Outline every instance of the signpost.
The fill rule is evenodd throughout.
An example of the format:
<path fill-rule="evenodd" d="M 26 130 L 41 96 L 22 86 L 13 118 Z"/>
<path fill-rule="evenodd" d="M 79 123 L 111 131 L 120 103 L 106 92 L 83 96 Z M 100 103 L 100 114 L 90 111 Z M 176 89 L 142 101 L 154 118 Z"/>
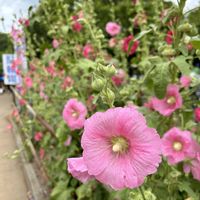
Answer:
<path fill-rule="evenodd" d="M 20 76 L 15 73 L 17 72 L 13 69 L 12 68 L 12 63 L 15 58 L 14 54 L 3 54 L 3 63 L 4 79 L 4 84 L 7 85 L 16 85 L 20 83 Z"/>

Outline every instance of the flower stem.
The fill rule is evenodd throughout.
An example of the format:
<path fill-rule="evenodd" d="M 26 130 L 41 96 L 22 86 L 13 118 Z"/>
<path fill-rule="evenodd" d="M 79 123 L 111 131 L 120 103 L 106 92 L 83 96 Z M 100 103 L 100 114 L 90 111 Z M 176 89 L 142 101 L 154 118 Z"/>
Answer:
<path fill-rule="evenodd" d="M 139 187 L 139 190 L 143 199 L 144 200 L 146 200 L 142 187 Z"/>

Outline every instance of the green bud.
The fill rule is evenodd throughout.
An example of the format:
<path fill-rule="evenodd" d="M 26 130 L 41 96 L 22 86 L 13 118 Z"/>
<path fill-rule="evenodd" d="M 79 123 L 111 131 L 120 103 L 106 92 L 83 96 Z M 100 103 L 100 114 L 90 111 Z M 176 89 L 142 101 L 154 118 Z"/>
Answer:
<path fill-rule="evenodd" d="M 164 49 L 161 53 L 163 56 L 174 56 L 176 53 L 176 51 L 170 47 L 168 47 Z"/>
<path fill-rule="evenodd" d="M 103 88 L 105 84 L 105 80 L 101 78 L 99 78 L 95 79 L 92 83 L 92 88 L 97 91 L 101 91 Z"/>
<path fill-rule="evenodd" d="M 187 22 L 187 23 L 182 24 L 178 26 L 178 31 L 183 32 L 190 32 L 192 28 L 192 25 Z"/>
<path fill-rule="evenodd" d="M 108 66 L 104 69 L 107 76 L 110 77 L 111 77 L 116 74 L 116 67 L 115 69 L 114 65 L 110 65 L 112 66 Z"/>
<path fill-rule="evenodd" d="M 67 34 L 69 29 L 68 26 L 62 26 L 61 29 L 61 31 L 64 35 Z"/>
<path fill-rule="evenodd" d="M 110 107 L 113 107 L 114 99 L 115 101 L 115 95 L 114 93 L 111 89 L 107 88 L 106 88 L 102 91 L 101 96 L 101 97 L 104 103 L 108 104 Z"/>
<path fill-rule="evenodd" d="M 200 56 L 200 49 L 197 49 L 196 51 L 196 55 L 199 56 Z"/>

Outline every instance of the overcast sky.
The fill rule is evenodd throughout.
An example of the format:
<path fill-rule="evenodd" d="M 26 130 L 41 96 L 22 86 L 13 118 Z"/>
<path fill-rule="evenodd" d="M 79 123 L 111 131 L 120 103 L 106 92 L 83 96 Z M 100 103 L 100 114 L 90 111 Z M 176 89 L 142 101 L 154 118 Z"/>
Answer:
<path fill-rule="evenodd" d="M 24 16 L 22 17 L 26 17 L 28 12 L 27 11 L 29 7 L 29 6 L 33 5 L 35 6 L 38 4 L 39 0 L 0 0 L 0 18 L 4 17 L 4 28 L 1 22 L 0 23 L 0 32 L 10 32 L 13 19 L 14 19 L 14 14 L 16 14 L 18 18 Z M 200 0 L 187 0 L 186 5 L 184 9 L 185 12 L 194 8 L 200 6 Z M 177 3 L 177 0 L 165 0 L 167 1 L 171 1 Z M 147 0 L 142 0 L 145 1 Z"/>
<path fill-rule="evenodd" d="M 10 32 L 11 27 L 13 19 L 14 19 L 14 14 L 16 14 L 18 18 L 24 16 L 22 17 L 27 17 L 28 13 L 28 10 L 29 6 L 33 5 L 35 6 L 38 4 L 39 0 L 0 0 L 0 18 L 4 17 L 4 28 L 1 21 L 0 22 L 0 32 Z"/>

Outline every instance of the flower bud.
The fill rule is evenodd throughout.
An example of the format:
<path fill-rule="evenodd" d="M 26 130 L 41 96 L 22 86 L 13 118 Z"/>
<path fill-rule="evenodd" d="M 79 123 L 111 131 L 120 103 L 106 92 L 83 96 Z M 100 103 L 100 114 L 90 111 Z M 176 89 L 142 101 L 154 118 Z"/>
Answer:
<path fill-rule="evenodd" d="M 103 88 L 105 84 L 105 80 L 101 78 L 99 78 L 95 79 L 92 83 L 92 88 L 97 91 L 101 91 Z"/>
<path fill-rule="evenodd" d="M 178 31 L 183 32 L 190 32 L 192 28 L 192 25 L 187 22 L 187 23 L 182 24 L 178 26 Z"/>
<path fill-rule="evenodd" d="M 110 106 L 112 107 L 114 102 L 115 96 L 114 92 L 110 89 L 109 88 L 105 88 L 102 92 L 101 94 L 103 94 L 101 96 L 103 101 L 105 102 L 103 103 L 106 103 Z"/>
<path fill-rule="evenodd" d="M 116 71 L 116 67 L 115 69 L 114 65 L 110 65 L 112 66 L 108 66 L 105 68 L 105 72 L 107 76 L 112 77 L 114 74 L 115 76 Z"/>
<path fill-rule="evenodd" d="M 166 48 L 160 53 L 164 56 L 174 56 L 176 53 L 177 52 L 173 49 L 169 47 Z"/>
<path fill-rule="evenodd" d="M 200 49 L 197 49 L 196 51 L 196 55 L 199 56 L 200 56 Z"/>

